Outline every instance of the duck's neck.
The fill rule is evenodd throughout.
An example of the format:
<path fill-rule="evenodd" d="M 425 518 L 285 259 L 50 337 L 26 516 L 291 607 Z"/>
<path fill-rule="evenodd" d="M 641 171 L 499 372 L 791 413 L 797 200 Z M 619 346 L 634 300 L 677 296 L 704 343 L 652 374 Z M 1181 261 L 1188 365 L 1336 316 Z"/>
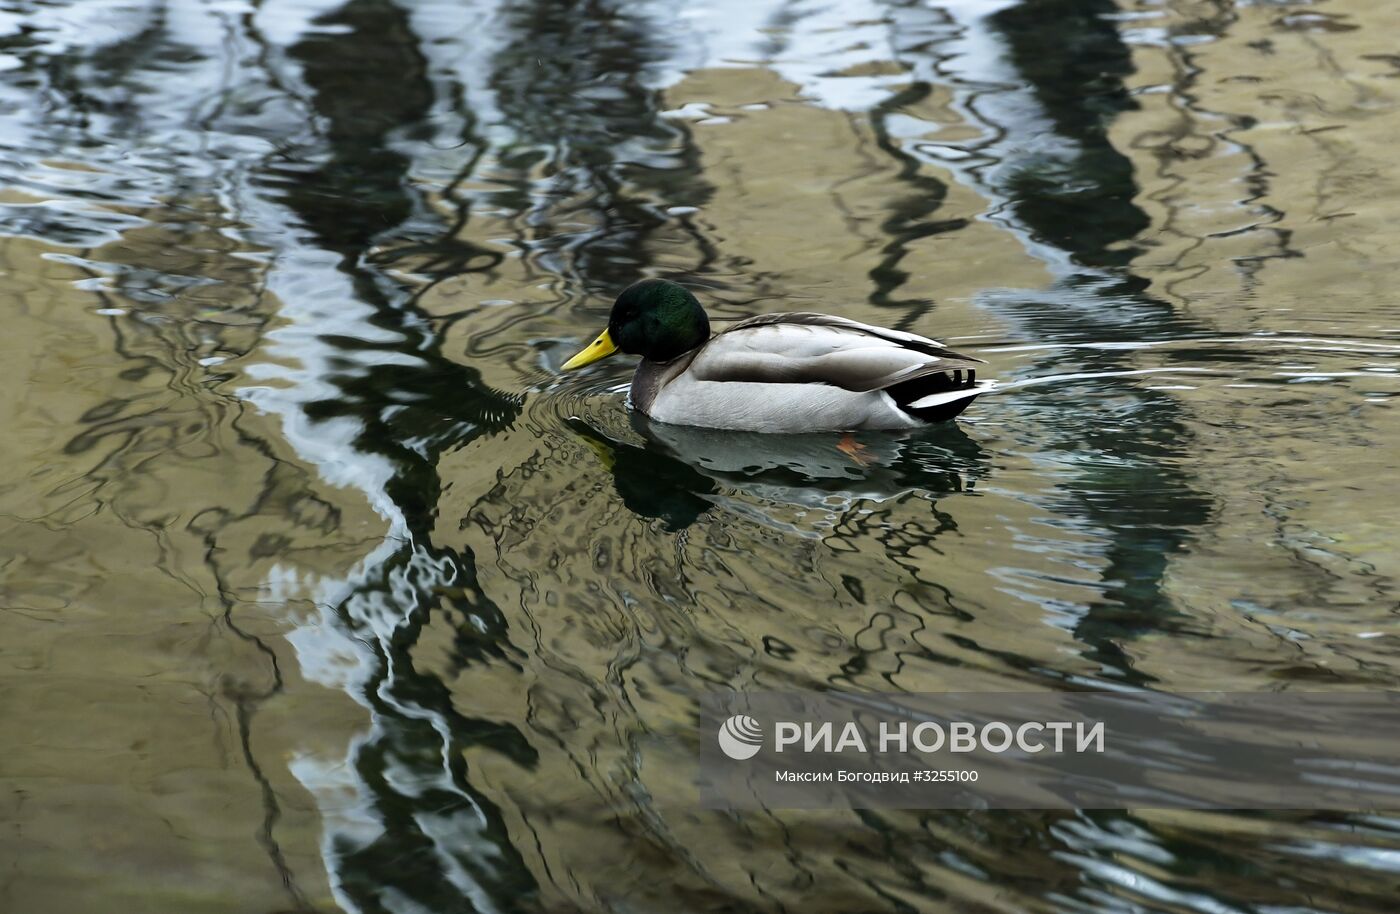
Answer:
<path fill-rule="evenodd" d="M 638 365 L 631 385 L 630 398 L 631 404 L 645 414 L 650 415 L 652 405 L 663 387 L 685 371 L 701 348 L 697 347 L 668 362 L 659 362 L 644 358 Z"/>

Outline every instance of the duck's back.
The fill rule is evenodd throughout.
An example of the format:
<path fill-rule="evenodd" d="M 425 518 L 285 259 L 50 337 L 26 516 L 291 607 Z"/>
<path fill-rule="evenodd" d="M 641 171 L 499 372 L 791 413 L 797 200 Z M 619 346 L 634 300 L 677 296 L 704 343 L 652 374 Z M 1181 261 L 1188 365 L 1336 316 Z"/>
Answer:
<path fill-rule="evenodd" d="M 789 313 L 748 318 L 722 331 L 698 350 L 668 364 L 642 363 L 633 382 L 632 404 L 657 421 L 709 427 L 778 432 L 795 432 L 825 429 L 892 429 L 916 427 L 929 421 L 914 401 L 932 394 L 969 390 L 958 399 L 965 401 L 974 396 L 972 368 L 979 361 L 955 352 L 931 339 L 823 314 Z"/>

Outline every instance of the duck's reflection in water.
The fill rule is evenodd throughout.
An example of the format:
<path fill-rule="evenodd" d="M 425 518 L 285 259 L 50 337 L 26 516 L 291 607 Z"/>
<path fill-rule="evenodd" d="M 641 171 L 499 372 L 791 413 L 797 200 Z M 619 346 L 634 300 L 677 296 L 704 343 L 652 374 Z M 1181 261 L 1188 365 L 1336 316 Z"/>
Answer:
<path fill-rule="evenodd" d="M 634 412 L 629 419 L 638 440 L 629 441 L 576 417 L 566 422 L 612 475 L 617 494 L 626 507 L 640 517 L 661 521 L 668 531 L 680 532 L 711 510 L 723 510 L 791 529 L 791 511 L 771 512 L 768 507 L 804 509 L 816 521 L 800 532 L 821 536 L 833 518 L 863 502 L 876 503 L 909 496 L 936 496 L 969 490 L 987 473 L 983 448 L 953 422 L 911 432 L 820 432 L 782 435 L 709 429 L 656 422 Z"/>

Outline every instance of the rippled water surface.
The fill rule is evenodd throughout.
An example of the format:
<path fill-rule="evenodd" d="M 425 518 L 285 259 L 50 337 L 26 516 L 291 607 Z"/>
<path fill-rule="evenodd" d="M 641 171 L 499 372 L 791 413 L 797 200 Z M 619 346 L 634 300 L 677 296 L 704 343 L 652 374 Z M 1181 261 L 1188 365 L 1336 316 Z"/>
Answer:
<path fill-rule="evenodd" d="M 1297 913 L 1393 911 L 1400 874 L 1400 818 L 1342 813 L 700 812 L 689 799 L 696 693 L 708 689 L 989 690 L 1099 688 L 1274 690 L 1400 688 L 1395 398 L 1400 391 L 1400 6 L 1359 0 L 926 0 L 653 0 L 3 0 L 0 4 L 0 372 L 6 393 L 0 413 L 0 909 L 7 912 L 914 911 Z M 834 449 L 838 436 L 778 438 L 648 426 L 622 407 L 630 366 L 619 360 L 563 377 L 556 366 L 599 327 L 617 290 L 644 275 L 683 278 L 720 317 L 815 308 L 939 337 L 986 359 L 1000 386 L 952 424 L 901 437 L 864 436 L 876 462 L 863 469 Z"/>

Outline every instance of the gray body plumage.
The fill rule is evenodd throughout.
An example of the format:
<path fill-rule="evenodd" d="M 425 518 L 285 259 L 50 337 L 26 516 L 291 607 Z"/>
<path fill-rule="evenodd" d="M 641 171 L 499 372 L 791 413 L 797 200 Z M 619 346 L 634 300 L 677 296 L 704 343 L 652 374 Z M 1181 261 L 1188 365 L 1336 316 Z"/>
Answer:
<path fill-rule="evenodd" d="M 911 411 L 978 395 L 976 387 L 942 392 L 901 405 L 888 389 L 931 375 L 968 372 L 981 361 L 952 351 L 939 342 L 923 337 L 823 314 L 791 313 L 762 316 L 742 321 L 716 334 L 703 346 L 667 363 L 643 361 L 634 378 L 630 399 L 637 410 L 660 422 L 703 427 L 787 433 L 822 430 L 905 429 L 926 424 Z"/>

